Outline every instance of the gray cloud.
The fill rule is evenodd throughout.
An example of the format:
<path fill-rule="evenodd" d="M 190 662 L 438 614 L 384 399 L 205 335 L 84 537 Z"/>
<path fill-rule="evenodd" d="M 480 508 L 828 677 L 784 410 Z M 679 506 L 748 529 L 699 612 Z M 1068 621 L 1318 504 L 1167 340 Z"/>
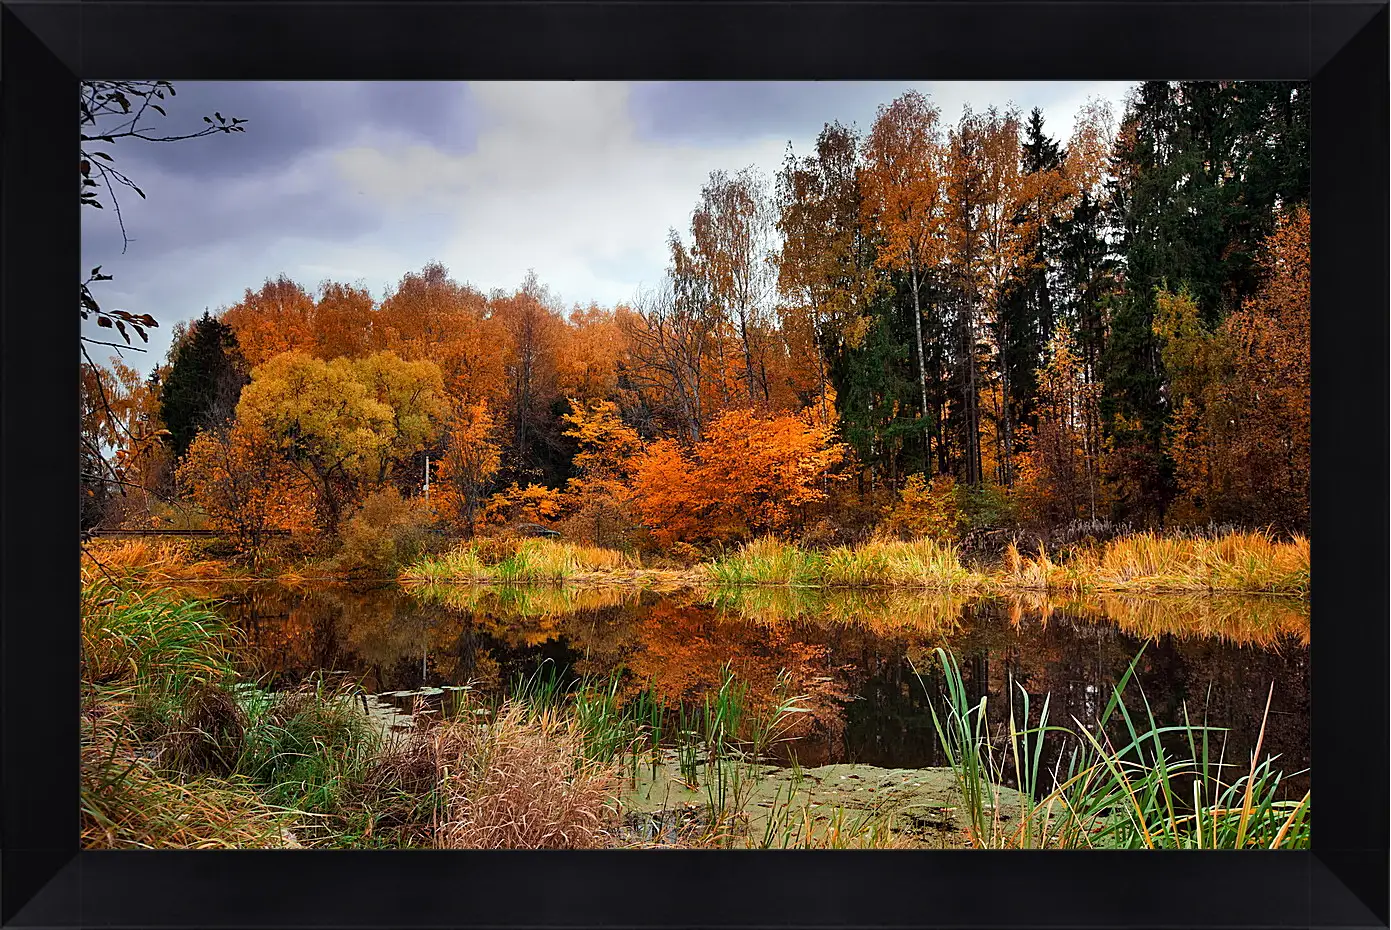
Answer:
<path fill-rule="evenodd" d="M 308 151 L 336 146 L 372 136 L 402 136 L 451 152 L 468 151 L 476 141 L 478 112 L 467 83 L 444 82 L 223 82 L 175 82 L 176 96 L 164 101 L 167 119 L 148 112 L 140 124 L 153 132 L 182 133 L 203 128 L 202 116 L 218 113 L 247 120 L 247 132 L 176 144 L 121 143 L 113 153 L 173 174 L 193 174 L 210 181 L 282 168 Z"/>
<path fill-rule="evenodd" d="M 96 290 L 104 306 L 154 314 L 161 322 L 142 365 L 164 354 L 173 322 L 239 301 L 245 291 L 282 272 L 311 289 L 326 279 L 364 285 L 379 297 L 403 275 L 437 258 L 457 277 L 483 290 L 516 287 L 531 267 L 565 304 L 624 301 L 663 274 L 667 228 L 685 229 L 702 184 L 712 170 L 756 165 L 769 175 L 778 169 L 787 143 L 804 154 L 825 122 L 835 119 L 867 129 L 878 105 L 898 95 L 909 85 L 859 82 L 614 84 L 608 83 L 216 83 L 181 83 L 167 122 L 172 129 L 196 128 L 212 110 L 249 120 L 246 133 L 167 144 L 128 142 L 115 146 L 116 163 L 149 193 L 148 201 L 122 191 L 122 207 L 132 242 L 124 255 L 113 210 L 86 210 L 83 219 L 83 260 L 117 276 Z M 1044 106 L 1051 134 L 1066 139 L 1074 111 L 1093 93 L 1119 101 L 1124 84 L 922 84 L 953 122 L 968 99 L 977 108 L 1006 103 Z"/>

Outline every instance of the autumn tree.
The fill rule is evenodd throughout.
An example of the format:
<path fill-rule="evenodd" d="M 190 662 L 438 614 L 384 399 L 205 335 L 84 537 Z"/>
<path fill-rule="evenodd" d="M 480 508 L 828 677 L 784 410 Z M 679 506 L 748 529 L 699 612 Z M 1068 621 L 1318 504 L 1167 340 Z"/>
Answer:
<path fill-rule="evenodd" d="M 709 298 L 721 309 L 736 330 L 742 357 L 741 375 L 749 404 L 769 403 L 766 351 L 771 323 L 769 312 L 775 273 L 771 262 L 775 220 L 764 177 L 751 166 L 732 176 L 723 171 L 713 172 L 701 193 L 701 200 L 691 218 L 692 260 L 708 289 Z"/>
<path fill-rule="evenodd" d="M 238 404 L 237 418 L 270 438 L 283 455 L 314 486 L 320 526 L 335 533 L 345 505 L 386 481 L 394 465 L 408 458 L 434 439 L 443 410 L 442 383 L 437 366 L 428 361 L 404 362 L 392 353 L 383 353 L 356 360 L 341 357 L 327 362 L 297 351 L 284 353 L 255 368 Z"/>
<path fill-rule="evenodd" d="M 177 471 L 177 480 L 189 497 L 205 513 L 212 527 L 230 532 L 243 549 L 258 552 L 269 529 L 306 529 L 313 523 L 313 492 L 302 475 L 284 458 L 275 439 L 253 420 L 204 430 L 193 440 Z"/>
<path fill-rule="evenodd" d="M 1040 391 L 1037 400 L 1038 417 L 1028 452 L 1022 458 L 1014 496 L 1027 516 L 1046 526 L 1057 525 L 1082 516 L 1097 518 L 1099 504 L 1105 502 L 1099 479 L 1101 431 L 1098 406 L 1100 385 L 1087 381 L 1073 334 L 1060 322 L 1045 350 L 1047 360 L 1036 376 Z"/>
<path fill-rule="evenodd" d="M 442 509 L 472 535 L 482 508 L 485 492 L 499 469 L 501 458 L 497 435 L 497 424 L 484 400 L 469 404 L 456 403 L 446 427 L 448 437 L 444 454 L 439 462 L 437 477 L 441 490 Z"/>
<path fill-rule="evenodd" d="M 1215 330 L 1209 332 L 1191 295 L 1161 293 L 1158 298 L 1155 327 L 1176 408 L 1171 427 L 1171 447 L 1180 494 L 1179 518 L 1255 521 L 1298 529 L 1308 528 L 1309 482 L 1309 218 L 1302 206 L 1280 220 L 1258 264 L 1266 277 L 1259 290 Z"/>
<path fill-rule="evenodd" d="M 357 358 L 371 354 L 378 346 L 375 330 L 375 300 L 366 289 L 326 280 L 320 287 L 313 313 L 314 352 L 319 358 L 330 359 L 342 356 Z"/>
<path fill-rule="evenodd" d="M 977 134 L 976 145 L 962 145 L 957 151 L 959 157 L 969 157 L 967 150 L 979 160 L 980 189 L 977 199 L 981 271 L 979 279 L 969 276 L 967 291 L 985 319 L 991 358 L 992 415 L 995 437 L 996 481 L 1007 486 L 1012 483 L 1015 420 L 1008 400 L 1011 395 L 1009 351 L 1013 341 L 1008 314 L 1001 299 L 1026 247 L 1015 220 L 1020 205 L 1029 195 L 1021 174 L 1020 123 L 1017 109 L 1001 111 L 992 106 L 980 115 L 966 114 L 957 135 Z"/>
<path fill-rule="evenodd" d="M 913 304 L 921 417 L 928 417 L 927 364 L 924 347 L 921 297 L 924 272 L 935 269 L 943 259 L 943 225 L 946 214 L 946 153 L 939 124 L 940 110 L 918 91 L 910 91 L 880 109 L 864 146 L 866 168 L 863 174 L 865 222 L 876 227 L 881 239 L 877 261 L 884 267 L 908 270 Z"/>
<path fill-rule="evenodd" d="M 738 407 L 713 417 L 702 440 L 688 451 L 667 439 L 649 445 L 633 465 L 635 502 L 643 520 L 660 541 L 739 540 L 761 533 L 788 530 L 799 522 L 808 506 L 827 499 L 821 477 L 842 460 L 846 449 L 835 437 L 835 426 L 806 415 L 774 414 L 766 416 Z"/>
<path fill-rule="evenodd" d="M 1112 202 L 1112 221 L 1120 230 L 1125 286 L 1111 314 L 1104 360 L 1104 410 L 1108 423 L 1132 423 L 1134 428 L 1111 427 L 1113 440 L 1129 446 L 1117 460 L 1136 466 L 1129 474 L 1115 476 L 1133 490 L 1124 504 L 1152 519 L 1160 517 L 1175 493 L 1173 465 L 1164 448 L 1169 425 L 1161 342 L 1154 330 L 1157 294 L 1188 292 L 1206 329 L 1218 328 L 1259 287 L 1258 253 L 1281 208 L 1308 201 L 1308 84 L 1297 82 L 1146 82 L 1139 85 L 1128 100 L 1115 151 L 1116 190 Z"/>
<path fill-rule="evenodd" d="M 673 232 L 668 242 L 674 258 L 659 286 L 639 295 L 634 309 L 616 317 L 627 342 L 628 380 L 656 406 L 665 410 L 675 432 L 689 442 L 698 442 L 711 409 L 716 407 L 709 371 L 719 339 L 718 323 L 704 282 L 691 271 L 680 243 Z"/>
<path fill-rule="evenodd" d="M 500 350 L 505 339 L 501 320 L 492 315 L 487 298 L 477 290 L 453 281 L 444 265 L 430 262 L 419 272 L 408 272 L 382 302 L 375 318 L 379 349 L 388 349 L 407 359 L 431 359 L 439 366 L 449 395 L 467 406 L 485 400 L 494 414 L 501 410 L 507 395 L 505 375 L 506 354 Z"/>
<path fill-rule="evenodd" d="M 790 151 L 777 181 L 779 215 L 777 225 L 783 239 L 778 264 L 778 290 L 791 301 L 783 316 L 784 331 L 802 324 L 810 334 L 823 415 L 827 415 L 829 388 L 827 359 L 840 353 L 843 346 L 856 346 L 862 341 L 869 324 L 868 303 L 880 283 L 872 267 L 873 252 L 861 225 L 863 197 L 860 181 L 859 141 L 851 130 L 838 123 L 827 124 L 817 138 L 815 154 L 797 160 Z"/>
<path fill-rule="evenodd" d="M 81 366 L 80 468 L 81 509 L 84 528 L 90 528 L 106 518 L 121 520 L 150 518 L 154 501 L 162 500 L 170 489 L 171 455 L 164 442 L 169 437 L 160 414 L 158 376 L 143 377 L 138 371 L 113 356 L 107 366 Z"/>
<path fill-rule="evenodd" d="M 619 366 L 626 353 L 626 343 L 616 309 L 606 309 L 593 302 L 587 307 L 573 307 L 566 320 L 565 335 L 561 343 L 557 362 L 559 391 L 572 401 L 591 402 L 612 399 L 619 393 Z"/>
<path fill-rule="evenodd" d="M 579 450 L 572 461 L 578 475 L 568 480 L 566 492 L 574 501 L 571 508 L 581 529 L 592 542 L 600 545 L 611 544 L 623 535 L 630 522 L 629 516 L 633 460 L 642 451 L 643 445 L 637 431 L 623 421 L 616 404 L 604 400 L 587 404 L 571 399 L 571 410 L 564 418 L 569 427 L 565 434 L 576 442 Z"/>
<path fill-rule="evenodd" d="M 565 321 L 552 305 L 552 298 L 533 273 L 529 273 L 521 288 L 509 295 L 497 293 L 490 302 L 491 312 L 504 335 L 502 348 L 507 396 L 508 446 L 504 470 L 510 478 L 555 479 L 564 470 L 559 420 L 555 407 L 563 399 L 558 390 L 557 359 Z"/>
<path fill-rule="evenodd" d="M 247 289 L 241 302 L 221 312 L 219 320 L 234 330 L 240 350 L 249 366 L 255 367 L 284 352 L 296 350 L 312 354 L 317 346 L 314 325 L 315 306 L 313 297 L 298 284 L 283 274 L 272 280 L 268 279 L 258 292 Z"/>
<path fill-rule="evenodd" d="M 926 537 L 949 543 L 957 541 L 964 522 L 955 481 L 950 475 L 936 475 L 930 482 L 920 473 L 908 477 L 878 528 L 879 532 L 911 539 Z"/>

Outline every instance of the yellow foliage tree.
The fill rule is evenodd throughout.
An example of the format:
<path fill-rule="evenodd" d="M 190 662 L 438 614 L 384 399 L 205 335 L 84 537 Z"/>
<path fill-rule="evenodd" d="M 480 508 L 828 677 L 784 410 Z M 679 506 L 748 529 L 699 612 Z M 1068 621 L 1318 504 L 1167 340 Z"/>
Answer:
<path fill-rule="evenodd" d="M 929 483 L 921 473 L 910 476 L 880 525 L 880 531 L 892 535 L 909 538 L 927 537 L 944 542 L 954 542 L 959 536 L 963 520 L 958 500 L 956 482 L 951 475 L 937 475 Z"/>
<path fill-rule="evenodd" d="M 237 410 L 237 419 L 260 431 L 315 486 L 320 524 L 329 532 L 336 532 L 344 505 L 386 482 L 396 464 L 414 455 L 434 440 L 445 407 L 439 368 L 429 361 L 405 362 L 392 353 L 375 354 L 362 359 L 337 358 L 329 363 L 298 351 L 280 354 L 252 371 L 252 381 L 243 391 Z"/>

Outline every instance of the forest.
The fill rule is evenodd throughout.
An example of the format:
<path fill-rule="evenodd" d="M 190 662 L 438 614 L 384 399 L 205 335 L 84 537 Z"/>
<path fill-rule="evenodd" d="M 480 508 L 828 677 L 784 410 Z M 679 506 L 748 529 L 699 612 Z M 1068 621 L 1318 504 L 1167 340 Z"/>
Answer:
<path fill-rule="evenodd" d="M 810 153 L 791 152 L 772 180 L 752 168 L 711 173 L 684 228 L 670 230 L 665 277 L 621 306 L 561 305 L 534 273 L 514 291 L 478 292 L 435 261 L 407 274 L 379 301 L 359 286 L 326 280 L 313 290 L 282 275 L 247 290 L 241 302 L 177 326 L 169 357 L 147 373 L 122 362 L 82 366 L 83 526 L 214 527 L 253 551 L 276 529 L 349 544 L 350 526 L 390 535 L 407 526 L 468 538 L 491 527 L 537 524 L 593 545 L 695 558 L 768 533 L 813 546 L 862 540 L 877 531 L 973 538 L 1000 529 L 1038 534 L 1087 523 L 1146 530 L 1211 525 L 1307 533 L 1309 518 L 1309 115 L 1307 87 L 1280 82 L 1148 82 L 1136 87 L 1118 120 L 1101 101 L 1082 109 L 1066 138 L 1051 133 L 1042 112 L 992 107 L 951 120 L 917 91 L 882 105 L 867 133 L 827 123 Z"/>

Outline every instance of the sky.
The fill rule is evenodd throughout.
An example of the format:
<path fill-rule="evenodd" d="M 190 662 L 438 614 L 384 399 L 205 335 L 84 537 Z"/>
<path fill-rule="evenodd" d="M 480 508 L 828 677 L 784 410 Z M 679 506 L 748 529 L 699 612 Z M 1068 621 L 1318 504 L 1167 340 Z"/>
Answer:
<path fill-rule="evenodd" d="M 1109 82 L 670 82 L 656 83 L 582 82 L 183 82 L 151 130 L 191 132 L 212 112 L 247 120 L 245 132 L 165 144 L 126 140 L 111 148 L 117 166 L 146 192 L 117 191 L 129 241 L 124 247 L 113 209 L 83 209 L 83 268 L 100 264 L 114 279 L 94 286 L 102 307 L 151 314 L 159 321 L 145 355 L 127 354 L 127 363 L 148 371 L 167 353 L 171 325 L 233 304 L 281 272 L 313 291 L 326 279 L 365 287 L 379 300 L 407 273 L 439 260 L 455 279 L 484 291 L 518 288 L 530 269 L 565 306 L 621 303 L 662 278 L 669 228 L 688 233 L 690 215 L 710 172 L 756 166 L 772 178 L 789 149 L 806 156 L 824 123 L 837 120 L 866 132 L 878 106 L 915 87 L 940 106 L 944 122 L 955 123 L 965 106 L 1042 108 L 1047 133 L 1065 143 L 1076 111 L 1092 97 L 1106 98 L 1119 118 L 1129 84 Z M 89 326 L 90 334 L 106 339 L 112 331 Z"/>

